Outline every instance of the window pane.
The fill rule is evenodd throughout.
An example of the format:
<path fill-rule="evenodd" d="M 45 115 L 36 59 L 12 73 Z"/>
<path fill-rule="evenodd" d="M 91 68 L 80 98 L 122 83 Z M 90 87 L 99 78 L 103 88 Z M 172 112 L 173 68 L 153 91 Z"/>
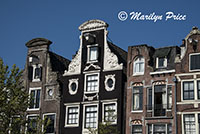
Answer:
<path fill-rule="evenodd" d="M 37 116 L 28 116 L 28 122 L 27 131 L 29 132 L 36 133 L 36 129 L 37 125 L 36 122 L 37 124 Z"/>
<path fill-rule="evenodd" d="M 116 107 L 115 103 L 110 103 L 112 104 L 105 104 L 104 107 L 105 111 L 104 109 L 104 121 L 109 122 L 115 122 L 117 117 L 115 116 L 117 116 L 116 113 Z"/>
<path fill-rule="evenodd" d="M 142 110 L 142 105 L 143 107 L 142 103 L 143 105 L 142 101 L 143 103 L 143 90 L 142 92 L 143 88 L 144 87 L 134 87 L 133 90 L 132 102 L 133 106 L 132 105 L 134 111 L 135 110 Z"/>
<path fill-rule="evenodd" d="M 132 125 L 132 134 L 142 134 L 142 125 Z"/>
<path fill-rule="evenodd" d="M 98 90 L 98 76 L 96 73 L 95 75 L 91 75 L 87 76 L 87 85 L 86 83 L 87 87 L 86 90 L 87 92 L 96 91 Z"/>
<path fill-rule="evenodd" d="M 97 106 L 86 106 L 85 109 L 85 128 L 96 128 L 97 126 L 96 122 L 97 124 Z"/>
<path fill-rule="evenodd" d="M 190 62 L 190 68 L 191 70 L 200 69 L 200 55 L 199 54 L 197 55 L 191 55 L 191 56 L 190 59 L 191 57 Z"/>
<path fill-rule="evenodd" d="M 134 73 L 143 73 L 144 71 L 144 58 L 140 57 L 139 57 L 135 59 L 133 69 Z"/>
<path fill-rule="evenodd" d="M 90 48 L 89 56 L 89 60 L 92 61 L 97 60 L 97 57 L 98 47 L 90 47 L 89 50 Z"/>
<path fill-rule="evenodd" d="M 197 86 L 198 90 L 197 88 L 198 94 L 198 99 L 200 99 L 200 81 L 197 81 Z"/>
<path fill-rule="evenodd" d="M 158 58 L 158 67 L 164 67 L 164 64 L 165 58 Z"/>
<path fill-rule="evenodd" d="M 30 110 L 32 108 L 34 108 L 35 98 L 35 90 L 31 90 L 30 97 L 31 101 L 30 104 L 30 108 L 29 106 Z"/>
<path fill-rule="evenodd" d="M 193 81 L 189 82 L 184 82 L 183 85 L 183 99 L 186 100 L 190 100 L 194 99 L 194 85 Z"/>
<path fill-rule="evenodd" d="M 194 114 L 189 114 L 191 115 L 184 115 L 184 128 L 185 134 L 196 134 L 195 122 L 195 118 Z"/>
<path fill-rule="evenodd" d="M 40 100 L 40 90 L 36 90 L 37 92 L 36 97 L 36 101 L 35 108 L 39 108 Z"/>
<path fill-rule="evenodd" d="M 54 114 L 52 115 L 45 115 L 46 119 L 45 125 L 49 119 L 50 121 L 50 122 L 46 129 L 46 133 L 54 133 L 55 129 L 54 131 L 55 127 L 54 129 L 55 119 L 55 115 Z"/>
<path fill-rule="evenodd" d="M 78 107 L 69 107 L 68 110 L 68 115 L 66 116 L 68 116 L 67 120 L 67 124 L 77 124 L 78 122 Z"/>

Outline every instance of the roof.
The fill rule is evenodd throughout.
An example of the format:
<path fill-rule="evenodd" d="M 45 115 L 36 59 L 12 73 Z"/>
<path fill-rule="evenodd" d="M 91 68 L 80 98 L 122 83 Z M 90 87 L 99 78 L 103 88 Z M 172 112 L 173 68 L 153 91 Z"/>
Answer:
<path fill-rule="evenodd" d="M 70 62 L 71 61 L 65 58 L 50 51 L 49 52 L 50 58 L 51 68 L 52 66 L 52 71 L 55 71 L 61 73 L 59 74 L 63 74 L 66 69 L 67 69 Z"/>
<path fill-rule="evenodd" d="M 26 46 L 29 47 L 39 46 L 46 45 L 50 45 L 52 42 L 50 40 L 43 38 L 35 38 L 31 40 L 26 43 Z"/>

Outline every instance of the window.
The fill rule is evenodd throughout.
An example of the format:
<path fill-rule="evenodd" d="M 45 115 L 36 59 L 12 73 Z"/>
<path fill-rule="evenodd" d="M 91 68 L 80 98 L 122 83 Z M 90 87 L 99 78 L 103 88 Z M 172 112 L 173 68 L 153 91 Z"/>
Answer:
<path fill-rule="evenodd" d="M 193 114 L 187 114 L 189 115 L 184 115 L 184 128 L 185 134 L 196 134 L 195 119 L 195 115 Z"/>
<path fill-rule="evenodd" d="M 90 106 L 85 106 L 85 119 L 84 128 L 97 128 L 97 105 L 94 105 Z"/>
<path fill-rule="evenodd" d="M 147 130 L 148 132 L 146 133 L 151 134 L 172 134 L 172 124 L 148 124 L 148 129 Z"/>
<path fill-rule="evenodd" d="M 130 134 L 142 134 L 142 125 L 132 125 L 132 133 Z"/>
<path fill-rule="evenodd" d="M 158 124 L 154 125 L 154 134 L 166 134 L 166 125 L 164 124 L 159 124 L 157 125 Z"/>
<path fill-rule="evenodd" d="M 78 126 L 79 118 L 79 107 L 77 106 L 69 106 L 65 109 L 67 110 L 66 113 L 67 111 L 66 117 L 67 122 L 66 120 L 66 126 Z"/>
<path fill-rule="evenodd" d="M 200 54 L 192 54 L 194 55 L 190 55 L 190 70 L 196 70 L 200 69 Z"/>
<path fill-rule="evenodd" d="M 142 74 L 144 74 L 144 58 L 142 57 L 137 57 L 134 62 L 133 71 L 133 75 Z"/>
<path fill-rule="evenodd" d="M 92 75 L 87 75 L 86 78 L 86 92 L 94 92 L 98 91 L 98 74 L 94 74 Z"/>
<path fill-rule="evenodd" d="M 167 67 L 167 59 L 164 57 L 157 57 L 157 65 L 156 63 L 157 67 L 158 68 L 162 68 Z"/>
<path fill-rule="evenodd" d="M 33 81 L 34 82 L 40 81 L 42 78 L 42 66 L 40 64 L 36 64 L 36 65 L 29 66 L 28 74 L 29 80 Z"/>
<path fill-rule="evenodd" d="M 49 119 L 50 121 L 50 122 L 46 129 L 46 132 L 44 133 L 54 133 L 55 131 L 55 114 L 46 114 L 45 116 L 44 114 L 45 124 L 46 124 Z"/>
<path fill-rule="evenodd" d="M 152 110 L 152 88 L 148 88 L 148 103 L 147 110 Z"/>
<path fill-rule="evenodd" d="M 40 89 L 30 89 L 30 104 L 29 109 L 39 109 L 40 105 Z"/>
<path fill-rule="evenodd" d="M 133 87 L 133 105 L 132 109 L 135 110 L 142 110 L 143 108 L 142 109 L 143 103 L 143 87 Z"/>
<path fill-rule="evenodd" d="M 197 86 L 198 90 L 197 88 L 198 95 L 198 99 L 200 99 L 200 81 L 197 81 Z"/>
<path fill-rule="evenodd" d="M 168 99 L 167 104 L 167 108 L 170 109 L 172 108 L 172 86 L 168 86 L 167 91 L 167 101 Z"/>
<path fill-rule="evenodd" d="M 194 82 L 192 81 L 186 81 L 188 82 L 183 82 L 183 100 L 193 100 L 194 98 Z"/>
<path fill-rule="evenodd" d="M 104 115 L 103 113 L 104 117 L 104 122 L 114 123 L 118 123 L 116 122 L 117 120 L 117 114 L 116 109 L 117 111 L 116 103 L 107 103 L 109 104 L 104 104 Z"/>
<path fill-rule="evenodd" d="M 94 45 L 90 45 L 86 46 L 88 47 L 88 56 L 87 61 L 90 62 L 97 62 L 98 58 L 98 45 L 96 44 Z"/>
<path fill-rule="evenodd" d="M 31 133 L 36 133 L 37 129 L 37 122 L 38 116 L 30 116 L 29 114 L 28 119 L 27 131 Z"/>

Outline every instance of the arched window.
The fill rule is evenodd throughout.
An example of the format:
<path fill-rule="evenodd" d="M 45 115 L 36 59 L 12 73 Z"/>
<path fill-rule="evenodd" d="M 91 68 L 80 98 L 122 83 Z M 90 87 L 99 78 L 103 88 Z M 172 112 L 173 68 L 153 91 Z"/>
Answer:
<path fill-rule="evenodd" d="M 133 68 L 133 75 L 143 75 L 144 73 L 144 58 L 140 56 L 141 57 L 137 57 L 134 61 Z"/>

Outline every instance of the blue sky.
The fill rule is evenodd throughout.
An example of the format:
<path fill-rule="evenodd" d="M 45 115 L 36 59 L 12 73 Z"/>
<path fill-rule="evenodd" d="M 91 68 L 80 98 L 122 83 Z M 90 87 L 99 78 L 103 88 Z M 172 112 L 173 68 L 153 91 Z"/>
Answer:
<path fill-rule="evenodd" d="M 153 0 L 149 1 L 145 0 L 114 1 L 108 0 L 101 0 L 97 1 L 93 0 L 86 0 L 84 1 L 78 0 L 24 0 L 17 1 L 5 0 L 0 0 L 0 56 L 8 66 L 15 64 L 20 68 L 24 68 L 27 50 L 25 43 L 34 38 L 39 37 L 47 38 L 52 41 L 51 50 L 52 51 L 66 58 L 70 59 L 79 47 L 79 38 L 80 32 L 78 29 L 79 25 L 90 19 L 99 19 L 109 23 L 109 37 L 112 41 L 112 42 L 127 51 L 128 46 L 142 44 L 147 44 L 156 48 L 166 46 L 177 45 L 181 45 L 181 40 L 189 33 L 193 26 L 196 26 L 200 28 L 200 7 L 199 9 L 200 1 L 198 0 L 167 0 L 163 1 L 159 0 Z M 130 20 L 130 15 L 126 21 L 120 21 L 117 14 L 121 11 L 125 11 L 129 14 L 131 12 L 140 12 L 147 15 L 154 12 L 158 15 L 163 15 L 163 20 L 155 22 L 151 21 L 142 21 Z M 172 19 L 165 21 L 165 12 L 171 11 L 175 14 L 179 14 L 186 15 L 186 21 L 176 21 Z"/>

